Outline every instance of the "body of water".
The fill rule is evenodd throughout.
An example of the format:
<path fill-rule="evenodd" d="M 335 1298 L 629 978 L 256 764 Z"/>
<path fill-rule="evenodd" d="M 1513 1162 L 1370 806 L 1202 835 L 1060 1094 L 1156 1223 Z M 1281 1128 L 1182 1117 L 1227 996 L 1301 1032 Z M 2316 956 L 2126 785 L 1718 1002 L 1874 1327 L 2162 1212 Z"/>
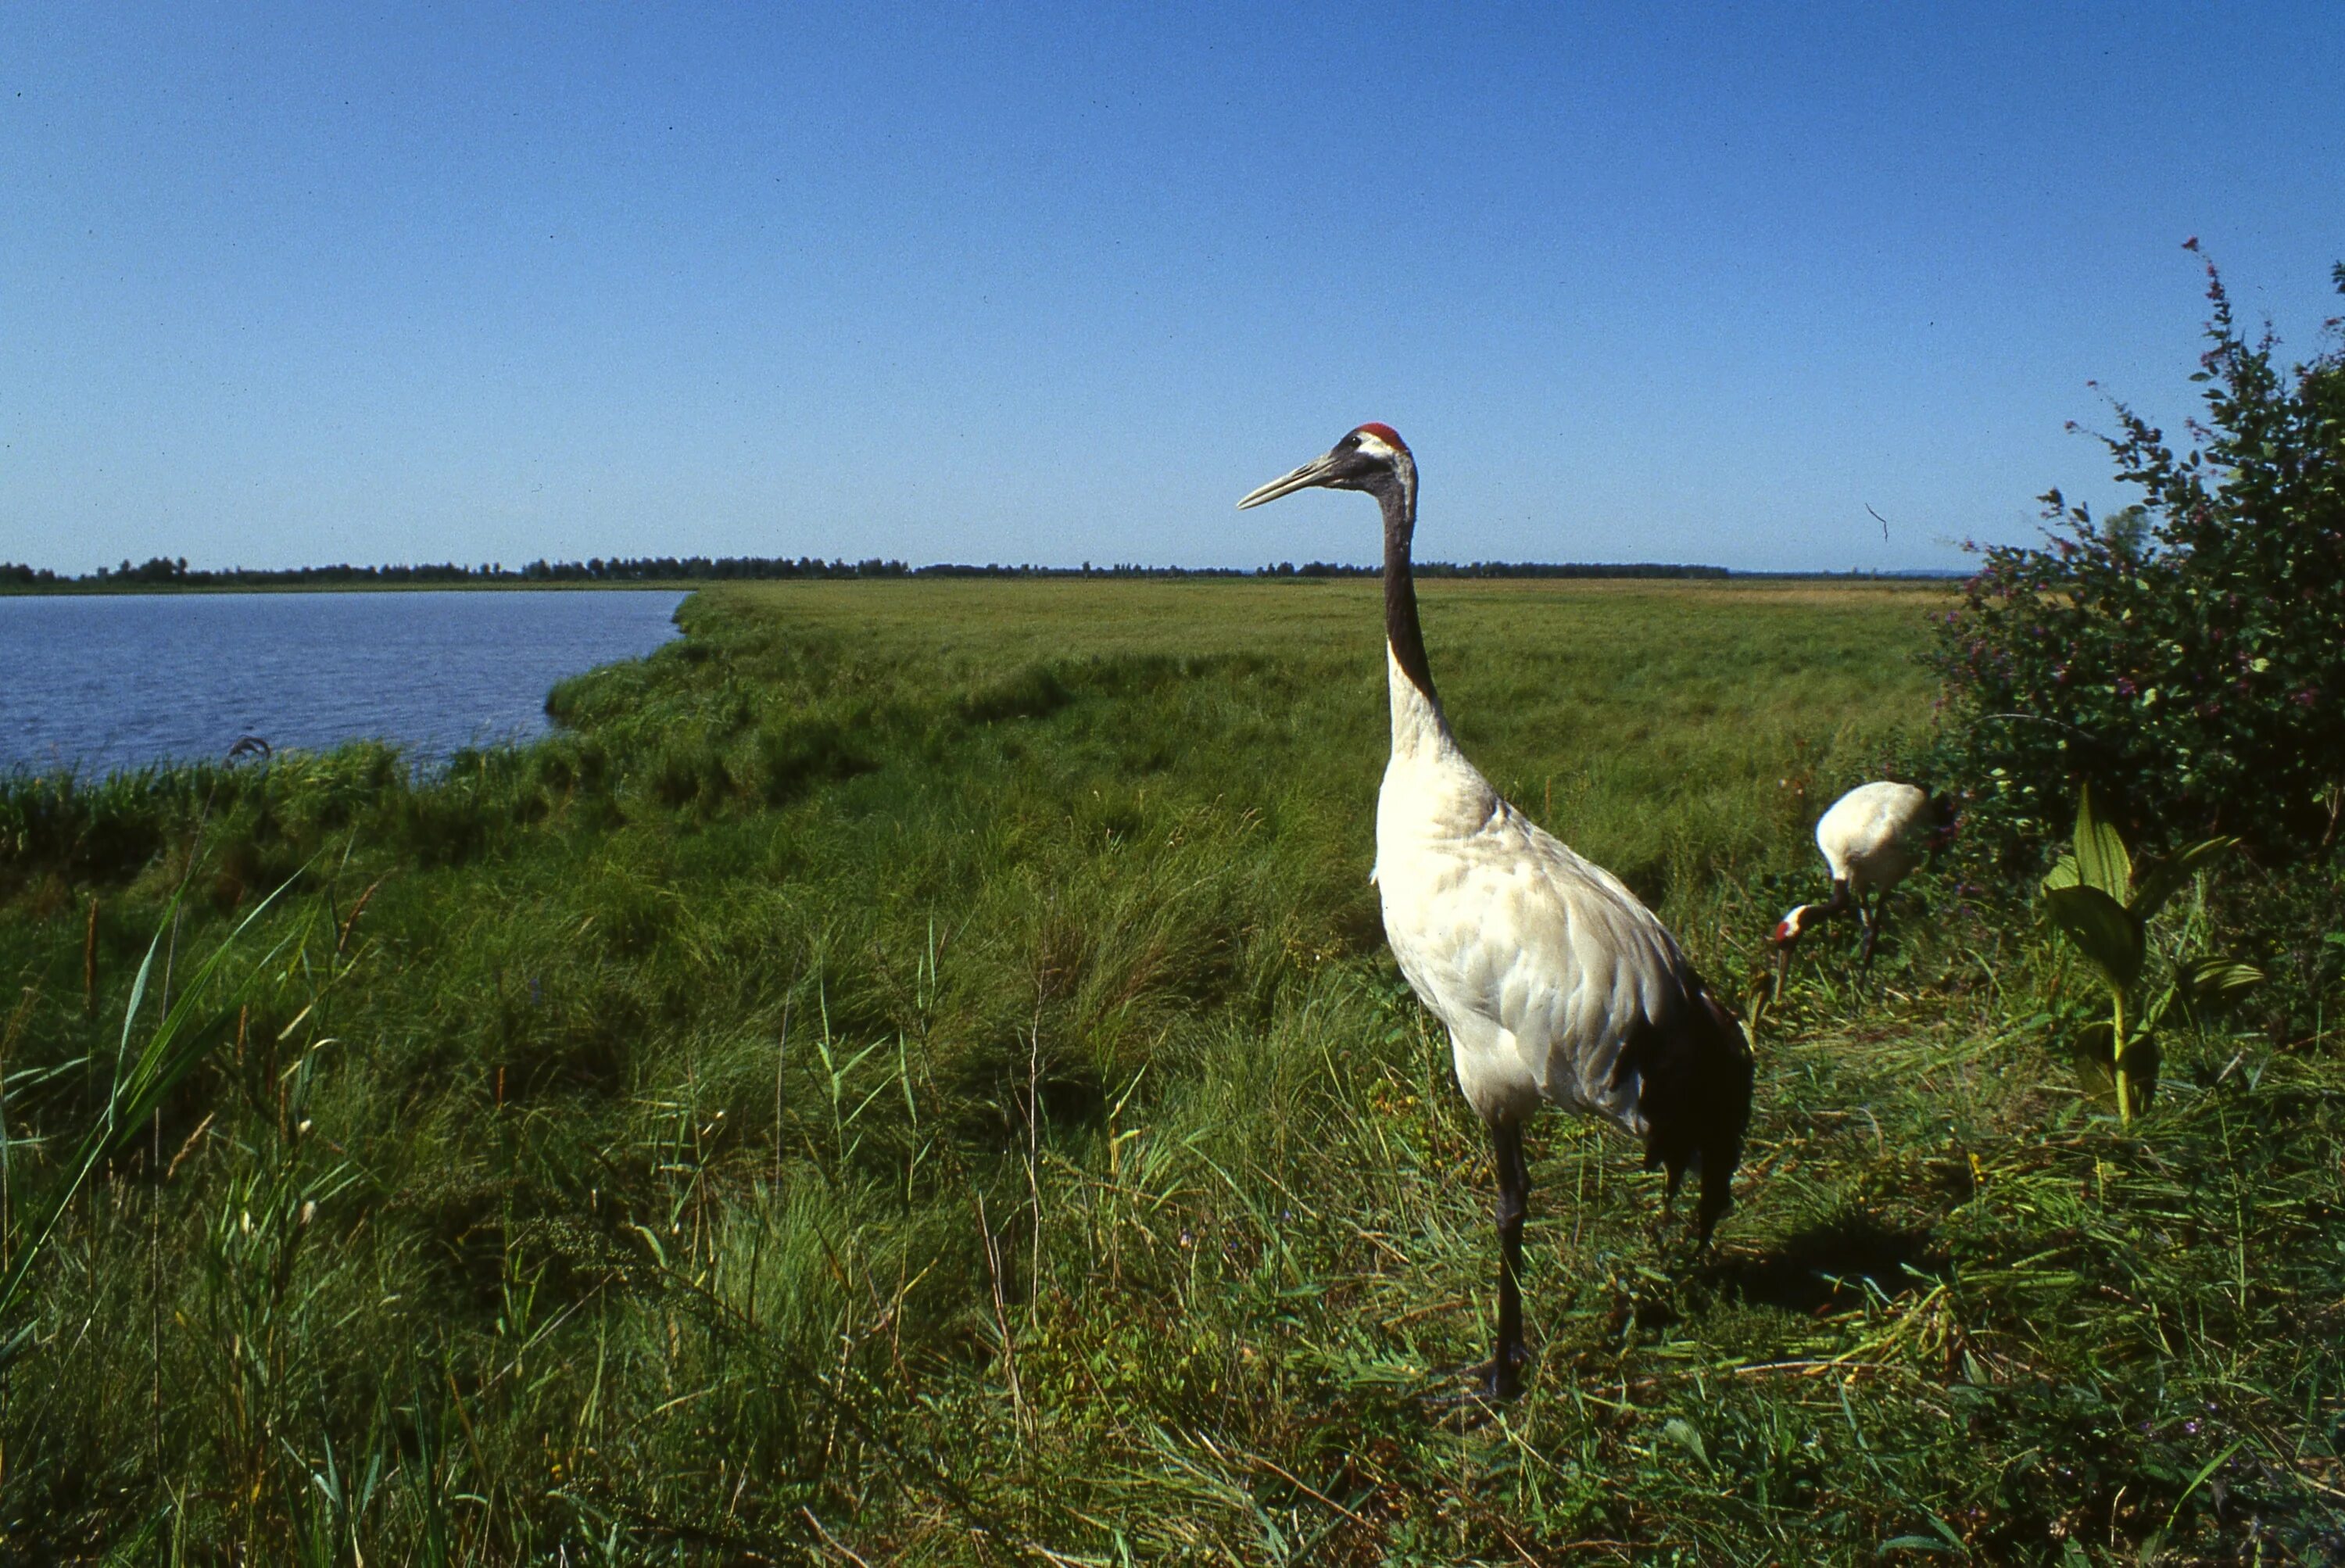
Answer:
<path fill-rule="evenodd" d="M 277 748 L 322 749 L 362 737 L 394 741 L 417 763 L 431 764 L 463 746 L 535 737 L 549 728 L 543 699 L 557 681 L 601 664 L 641 656 L 675 634 L 672 616 L 684 596 L 673 591 L 480 591 L 0 596 L 0 771 L 68 769 L 91 776 L 166 760 L 219 759 L 244 736 L 259 736 Z"/>

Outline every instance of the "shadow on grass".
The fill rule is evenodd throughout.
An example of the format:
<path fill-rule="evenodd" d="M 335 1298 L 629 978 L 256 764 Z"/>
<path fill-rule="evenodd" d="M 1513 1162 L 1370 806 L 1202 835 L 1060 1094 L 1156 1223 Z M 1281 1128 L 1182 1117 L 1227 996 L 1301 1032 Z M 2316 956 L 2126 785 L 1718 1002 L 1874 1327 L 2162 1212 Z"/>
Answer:
<path fill-rule="evenodd" d="M 1928 1229 L 1892 1229 L 1863 1212 L 1844 1211 L 1786 1237 L 1771 1248 L 1750 1256 L 1719 1257 L 1698 1270 L 1697 1278 L 1723 1296 L 1737 1297 L 1749 1305 L 1771 1307 L 1812 1317 L 1854 1309 L 1866 1298 L 1866 1281 L 1881 1295 L 1893 1299 L 1924 1285 L 1924 1277 L 1942 1274 L 1947 1260 Z"/>

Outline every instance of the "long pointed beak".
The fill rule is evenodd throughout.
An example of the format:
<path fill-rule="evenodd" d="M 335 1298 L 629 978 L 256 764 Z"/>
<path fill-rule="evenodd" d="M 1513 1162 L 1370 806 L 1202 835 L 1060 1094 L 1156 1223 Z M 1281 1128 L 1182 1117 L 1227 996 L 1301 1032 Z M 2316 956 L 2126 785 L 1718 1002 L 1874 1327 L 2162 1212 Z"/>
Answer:
<path fill-rule="evenodd" d="M 1786 942 L 1777 946 L 1775 957 L 1775 972 L 1772 1002 L 1779 1003 L 1787 981 L 1792 954 L 1792 943 Z"/>
<path fill-rule="evenodd" d="M 1244 510 L 1254 507 L 1302 489 L 1321 484 L 1334 463 L 1332 453 L 1300 467 L 1251 492 L 1237 503 L 1237 509 Z"/>

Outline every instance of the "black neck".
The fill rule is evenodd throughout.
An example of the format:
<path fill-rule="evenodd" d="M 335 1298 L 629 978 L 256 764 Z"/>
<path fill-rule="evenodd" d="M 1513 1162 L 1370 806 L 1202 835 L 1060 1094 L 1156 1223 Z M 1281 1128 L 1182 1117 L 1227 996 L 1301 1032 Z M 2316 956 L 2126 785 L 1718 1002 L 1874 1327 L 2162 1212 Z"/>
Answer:
<path fill-rule="evenodd" d="M 1414 486 L 1396 483 L 1378 494 L 1384 514 L 1385 539 L 1384 584 L 1387 640 L 1394 657 L 1404 673 L 1429 701 L 1437 701 L 1426 655 L 1413 577 L 1411 551 L 1415 521 Z"/>

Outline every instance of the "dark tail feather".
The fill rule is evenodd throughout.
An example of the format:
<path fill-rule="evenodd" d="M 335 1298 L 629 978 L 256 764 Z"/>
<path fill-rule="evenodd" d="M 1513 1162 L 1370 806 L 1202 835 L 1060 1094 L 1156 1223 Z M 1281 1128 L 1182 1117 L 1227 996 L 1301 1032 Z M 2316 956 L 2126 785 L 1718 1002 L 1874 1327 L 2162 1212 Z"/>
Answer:
<path fill-rule="evenodd" d="M 1741 1023 L 1696 977 L 1691 985 L 1694 1005 L 1666 1028 L 1653 1027 L 1625 1054 L 1642 1081 L 1640 1109 L 1648 1126 L 1646 1166 L 1666 1168 L 1672 1195 L 1690 1168 L 1700 1170 L 1702 1186 L 1696 1217 L 1704 1240 L 1731 1204 L 1731 1185 L 1751 1110 L 1753 1063 Z"/>

